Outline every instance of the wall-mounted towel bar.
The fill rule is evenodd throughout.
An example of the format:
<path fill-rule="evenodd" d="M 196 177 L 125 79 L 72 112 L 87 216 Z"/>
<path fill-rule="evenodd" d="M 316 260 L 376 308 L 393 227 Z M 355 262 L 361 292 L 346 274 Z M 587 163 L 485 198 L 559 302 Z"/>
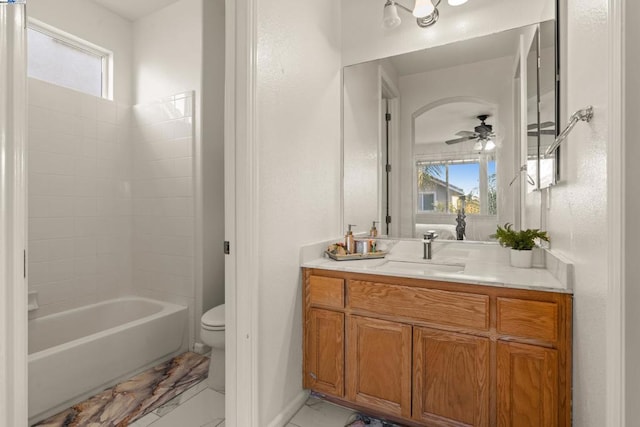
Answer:
<path fill-rule="evenodd" d="M 569 122 L 567 126 L 558 136 L 555 140 L 553 144 L 548 148 L 544 154 L 545 158 L 552 154 L 565 139 L 579 121 L 584 121 L 589 122 L 593 117 L 593 106 L 588 106 L 575 112 L 570 118 Z"/>

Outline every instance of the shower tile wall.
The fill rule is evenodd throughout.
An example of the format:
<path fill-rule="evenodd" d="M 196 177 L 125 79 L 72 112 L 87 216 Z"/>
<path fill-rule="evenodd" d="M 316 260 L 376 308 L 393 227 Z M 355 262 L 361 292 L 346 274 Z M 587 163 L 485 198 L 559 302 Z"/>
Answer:
<path fill-rule="evenodd" d="M 40 309 L 29 314 L 32 318 L 131 292 L 132 263 L 131 238 L 131 209 L 129 137 L 131 108 L 34 79 L 29 79 L 29 132 L 28 151 L 29 255 L 28 260 L 29 290 L 38 292 Z"/>
<path fill-rule="evenodd" d="M 193 121 L 194 101 L 193 92 L 188 92 L 133 107 L 133 129 L 132 136 L 133 158 L 132 186 L 133 202 L 133 287 L 137 294 L 189 306 L 189 329 L 191 341 L 194 335 L 195 282 L 194 277 L 194 204 L 193 145 L 194 125 Z"/>

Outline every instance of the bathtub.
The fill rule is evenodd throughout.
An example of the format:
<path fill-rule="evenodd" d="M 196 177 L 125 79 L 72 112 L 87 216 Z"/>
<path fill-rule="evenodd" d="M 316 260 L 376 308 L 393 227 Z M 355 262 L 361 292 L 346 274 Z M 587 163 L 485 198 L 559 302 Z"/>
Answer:
<path fill-rule="evenodd" d="M 154 365 L 187 349 L 187 307 L 138 297 L 124 297 L 38 318 L 29 321 L 29 354 L 28 358 L 29 378 L 29 418 L 30 424 L 60 411 L 106 388 L 131 375 Z"/>

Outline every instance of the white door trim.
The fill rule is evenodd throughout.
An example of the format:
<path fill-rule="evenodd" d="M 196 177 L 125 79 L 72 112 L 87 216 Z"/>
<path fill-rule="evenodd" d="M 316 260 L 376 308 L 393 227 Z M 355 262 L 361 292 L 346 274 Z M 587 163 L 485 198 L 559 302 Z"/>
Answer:
<path fill-rule="evenodd" d="M 1 24 L 0 47 L 0 98 L 0 326 L 0 426 L 28 426 L 27 353 L 27 283 L 24 272 L 27 221 L 26 198 L 26 110 L 27 97 L 26 86 L 26 12 L 24 4 L 0 4 L 0 19 Z"/>
<path fill-rule="evenodd" d="M 256 34 L 256 0 L 226 0 L 225 155 L 225 240 L 229 241 L 231 254 L 226 256 L 225 266 L 226 332 L 226 426 L 259 427 L 258 395 L 258 312 L 259 291 L 258 190 L 258 149 L 255 130 L 256 66 L 257 39 Z"/>
<path fill-rule="evenodd" d="M 609 242 L 608 253 L 608 267 L 607 318 L 606 322 L 607 334 L 607 352 L 606 367 L 607 389 L 606 416 L 607 426 L 616 427 L 625 425 L 625 266 L 625 246 L 624 233 L 625 209 L 625 164 L 623 155 L 625 147 L 623 70 L 624 60 L 623 52 L 624 46 L 624 0 L 609 0 L 609 20 L 608 24 L 609 52 L 609 86 L 608 90 L 610 98 L 608 110 L 609 130 L 607 161 L 607 217 Z"/>

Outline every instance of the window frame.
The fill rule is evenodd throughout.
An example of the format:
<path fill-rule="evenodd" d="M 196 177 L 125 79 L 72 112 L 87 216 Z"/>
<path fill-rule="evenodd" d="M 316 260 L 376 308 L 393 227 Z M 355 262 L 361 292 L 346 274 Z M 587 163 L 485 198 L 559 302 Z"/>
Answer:
<path fill-rule="evenodd" d="M 421 195 L 433 195 L 433 204 L 432 209 L 428 210 L 423 210 L 419 209 L 420 205 L 420 203 L 418 199 L 418 206 L 417 212 L 418 214 L 425 213 L 431 213 L 435 212 L 435 204 L 436 204 L 438 200 L 437 193 L 436 191 L 418 191 L 418 198 L 419 200 Z"/>
<path fill-rule="evenodd" d="M 102 63 L 101 79 L 102 83 L 101 94 L 100 98 L 113 100 L 113 52 L 74 35 L 66 32 L 36 19 L 28 17 L 27 28 L 45 35 L 54 39 L 58 42 L 69 47 L 100 58 Z M 50 81 L 46 82 L 57 86 L 66 87 Z M 78 89 L 69 88 L 73 91 Z"/>
<path fill-rule="evenodd" d="M 461 153 L 444 157 L 442 156 L 430 156 L 420 155 L 414 156 L 413 167 L 413 184 L 414 190 L 413 194 L 414 200 L 414 216 L 429 215 L 443 215 L 454 216 L 456 215 L 448 212 L 426 211 L 419 210 L 418 201 L 418 194 L 423 192 L 418 189 L 417 175 L 419 170 L 419 163 L 439 164 L 444 166 L 454 164 L 477 163 L 480 167 L 480 175 L 484 169 L 487 173 L 486 186 L 484 190 L 488 196 L 489 182 L 488 166 L 491 161 L 495 162 L 495 172 L 497 176 L 498 166 L 498 161 L 496 152 L 480 154 L 474 153 Z M 493 217 L 497 217 L 497 205 L 496 208 L 496 213 L 492 214 L 487 212 L 481 212 L 477 214 L 471 214 L 474 216 Z M 483 182 L 478 175 L 479 183 Z M 488 211 L 488 204 L 486 208 Z"/>

